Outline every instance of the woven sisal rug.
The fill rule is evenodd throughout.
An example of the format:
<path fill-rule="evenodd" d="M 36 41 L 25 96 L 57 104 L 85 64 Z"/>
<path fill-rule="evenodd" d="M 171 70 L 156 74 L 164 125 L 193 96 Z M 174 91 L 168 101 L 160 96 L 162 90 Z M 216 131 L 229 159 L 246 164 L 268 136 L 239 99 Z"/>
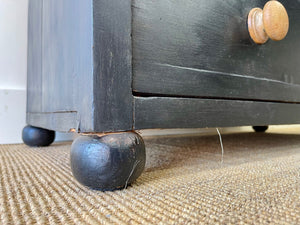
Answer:
<path fill-rule="evenodd" d="M 218 135 L 203 136 L 146 138 L 147 156 L 146 170 L 138 180 L 128 189 L 120 191 L 103 193 L 90 190 L 78 184 L 70 173 L 69 156 L 70 143 L 57 143 L 47 148 L 30 148 L 24 145 L 0 145 L 0 224 L 124 224 L 300 224 L 300 135 L 268 133 L 264 134 L 253 133 L 223 134 L 224 156 L 221 164 L 221 149 Z"/>

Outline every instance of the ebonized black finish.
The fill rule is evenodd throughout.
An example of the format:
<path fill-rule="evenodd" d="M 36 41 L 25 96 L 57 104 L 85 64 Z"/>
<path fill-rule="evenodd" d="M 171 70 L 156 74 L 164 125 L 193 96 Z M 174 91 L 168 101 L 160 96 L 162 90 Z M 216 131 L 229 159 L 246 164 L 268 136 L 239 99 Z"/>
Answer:
<path fill-rule="evenodd" d="M 133 121 L 133 108 L 132 110 L 133 99 L 131 86 L 132 82 L 132 69 L 131 24 L 131 0 L 93 0 L 93 64 L 94 112 L 94 130 L 105 131 L 131 130 Z"/>
<path fill-rule="evenodd" d="M 253 126 L 254 131 L 257 132 L 262 133 L 260 132 L 265 132 L 268 128 L 268 126 Z"/>
<path fill-rule="evenodd" d="M 292 84 L 285 82 L 269 79 L 246 76 L 206 70 L 202 70 L 194 68 L 178 67 L 167 65 L 159 65 L 157 64 L 154 71 L 144 75 L 139 74 L 136 80 L 142 78 L 137 82 L 141 83 L 134 87 L 134 95 L 149 96 L 196 97 L 204 97 L 215 98 L 232 99 L 259 100 L 283 102 L 300 102 L 300 85 Z"/>
<path fill-rule="evenodd" d="M 49 146 L 54 141 L 55 137 L 55 132 L 51 130 L 44 129 L 27 125 L 29 126 L 24 127 L 22 132 L 22 136 L 23 142 L 27 145 L 32 147 L 36 147 Z"/>
<path fill-rule="evenodd" d="M 128 130 L 132 129 L 133 99 L 131 87 L 132 80 L 131 13 L 131 0 L 126 0 L 29 0 L 28 67 L 28 90 L 27 121 L 30 125 L 35 119 L 37 113 L 42 115 L 38 118 L 45 118 L 42 127 L 54 126 L 60 129 L 58 130 L 67 132 L 71 129 L 82 132 Z M 57 114 L 70 112 L 77 114 L 76 122 L 70 127 L 70 123 L 61 123 L 55 120 L 49 121 L 49 113 Z"/>
<path fill-rule="evenodd" d="M 278 42 L 269 41 L 267 44 L 258 46 L 252 42 L 247 30 L 246 21 L 248 12 L 254 7 L 261 7 L 267 2 L 263 0 L 248 1 L 244 0 L 214 1 L 196 0 L 183 1 L 113 0 L 29 0 L 28 95 L 27 120 L 28 124 L 45 128 L 67 132 L 73 130 L 80 132 L 108 132 L 123 131 L 142 128 L 163 128 L 190 127 L 188 122 L 176 124 L 175 118 L 180 115 L 172 115 L 163 122 L 152 123 L 153 105 L 143 106 L 143 112 L 133 97 L 163 97 L 165 105 L 170 105 L 170 111 L 177 107 L 181 110 L 182 102 L 173 99 L 185 97 L 191 98 L 191 102 L 201 102 L 194 99 L 207 99 L 196 112 L 188 111 L 194 117 L 198 116 L 198 112 L 209 110 L 210 104 L 214 105 L 216 99 L 232 100 L 228 107 L 237 100 L 243 100 L 249 111 L 255 112 L 257 106 L 252 101 L 262 101 L 276 103 L 282 103 L 271 110 L 298 110 L 298 106 L 291 107 L 288 103 L 300 103 L 300 65 L 297 61 L 300 57 L 300 44 L 298 38 L 300 30 L 300 1 L 281 0 L 290 17 L 290 30 L 285 40 Z M 232 126 L 247 125 L 255 121 L 250 115 L 232 123 L 219 120 L 217 126 Z M 288 119 L 269 116 L 274 119 L 258 124 L 278 124 L 299 122 L 294 118 Z M 216 126 L 216 123 L 201 122 L 194 123 L 193 127 Z M 216 104 L 216 113 L 225 109 Z M 194 104 L 184 104 L 187 108 Z M 233 113 L 225 110 L 228 116 Z M 167 110 L 165 106 L 155 105 Z M 275 112 L 263 110 L 267 113 Z M 163 120 L 158 118 L 153 121 Z"/>
<path fill-rule="evenodd" d="M 159 1 L 133 0 L 133 90 L 140 95 L 144 93 L 154 96 L 193 96 L 237 99 L 282 101 L 289 102 L 300 102 L 300 66 L 299 62 L 300 54 L 299 34 L 300 30 L 300 1 L 280 0 L 286 8 L 290 18 L 290 29 L 286 38 L 279 42 L 269 41 L 264 45 L 258 45 L 252 42 L 247 29 L 247 15 L 253 7 L 263 7 L 267 1 L 263 0 L 213 0 L 209 1 L 205 0 L 173 1 L 165 0 Z"/>
<path fill-rule="evenodd" d="M 145 152 L 145 146 L 143 140 L 138 134 L 131 132 L 127 132 L 125 133 L 119 133 L 106 135 L 101 137 L 95 136 L 81 136 L 74 141 L 71 148 L 71 166 L 73 174 L 80 183 L 93 189 L 104 191 L 110 191 L 125 188 L 140 176 L 144 169 L 146 157 Z"/>
<path fill-rule="evenodd" d="M 134 129 L 170 128 L 184 128 L 219 127 L 250 126 L 272 125 L 300 123 L 300 104 L 280 103 L 238 100 L 209 99 L 189 98 L 152 97 L 135 97 L 134 112 L 135 116 Z"/>
<path fill-rule="evenodd" d="M 79 126 L 78 116 L 77 112 L 55 112 L 51 113 L 27 113 L 27 123 L 34 126 L 41 127 L 45 127 L 50 130 L 53 130 L 63 132 L 68 132 L 76 130 Z"/>

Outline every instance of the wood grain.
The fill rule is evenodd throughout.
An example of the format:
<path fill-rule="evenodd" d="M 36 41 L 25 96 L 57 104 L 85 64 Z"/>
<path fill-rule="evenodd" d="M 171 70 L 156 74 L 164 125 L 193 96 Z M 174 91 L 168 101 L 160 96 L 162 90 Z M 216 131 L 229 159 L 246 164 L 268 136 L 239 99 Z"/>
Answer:
<path fill-rule="evenodd" d="M 131 44 L 131 1 L 103 0 L 29 0 L 29 16 L 30 21 L 29 30 L 28 70 L 29 75 L 28 108 L 28 113 L 45 113 L 68 112 L 72 111 L 77 113 L 79 124 L 77 128 L 80 132 L 127 130 L 131 130 L 133 121 L 132 112 L 132 92 L 131 85 L 132 81 Z M 45 117 L 40 117 L 37 122 L 45 127 L 48 122 L 48 129 L 53 128 L 68 130 L 66 126 L 71 123 L 60 124 L 61 120 L 49 120 Z M 27 120 L 29 124 L 34 123 L 30 116 Z"/>
<path fill-rule="evenodd" d="M 279 1 L 272 0 L 272 1 L 267 2 L 263 9 L 263 20 L 264 28 L 266 32 L 270 39 L 277 41 L 283 40 L 286 36 L 288 32 L 289 28 L 289 17 L 285 8 Z"/>
<path fill-rule="evenodd" d="M 266 3 L 263 9 L 257 8 L 253 8 L 250 12 L 248 16 L 248 27 L 249 33 L 253 41 L 257 44 L 263 44 L 267 42 L 269 38 L 275 41 L 279 41 L 284 39 L 288 33 L 289 27 L 289 18 L 286 10 L 284 6 L 280 2 L 272 0 Z"/>
<path fill-rule="evenodd" d="M 27 64 L 27 112 L 42 112 L 42 13 L 43 1 L 39 0 L 30 0 L 28 4 L 28 12 L 29 10 L 28 19 L 28 44 L 27 59 L 28 57 Z"/>
<path fill-rule="evenodd" d="M 93 0 L 93 67 L 94 77 L 93 81 L 94 95 L 94 131 L 106 131 L 131 130 L 133 121 L 133 101 L 131 83 L 132 85 L 132 62 L 131 29 L 131 0 Z"/>
<path fill-rule="evenodd" d="M 80 125 L 83 129 L 92 130 L 94 126 L 92 119 L 93 117 L 93 92 L 93 72 L 92 68 L 93 62 L 93 46 L 92 39 L 93 29 L 91 0 L 84 1 L 78 0 L 43 0 L 43 40 L 42 69 L 43 108 L 42 112 L 73 111 L 77 111 L 80 117 Z M 34 76 L 38 77 L 41 75 L 37 74 Z"/>

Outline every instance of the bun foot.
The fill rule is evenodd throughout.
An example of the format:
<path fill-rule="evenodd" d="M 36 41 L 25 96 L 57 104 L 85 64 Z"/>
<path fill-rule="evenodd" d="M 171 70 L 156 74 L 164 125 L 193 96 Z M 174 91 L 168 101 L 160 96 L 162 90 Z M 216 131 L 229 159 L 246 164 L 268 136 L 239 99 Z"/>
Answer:
<path fill-rule="evenodd" d="M 74 177 L 82 184 L 92 189 L 104 191 L 111 191 L 125 188 L 139 177 L 144 170 L 146 158 L 144 141 L 137 133 L 130 132 L 110 134 L 100 137 L 95 135 L 93 136 L 81 136 L 74 141 L 71 148 L 71 167 Z"/>
<path fill-rule="evenodd" d="M 265 132 L 268 128 L 268 126 L 253 126 L 254 131 L 257 132 Z"/>
<path fill-rule="evenodd" d="M 24 127 L 22 132 L 22 136 L 23 142 L 27 145 L 32 147 L 36 147 L 49 146 L 54 141 L 55 137 L 55 132 L 50 130 L 45 129 L 32 126 L 28 125 L 29 126 Z"/>

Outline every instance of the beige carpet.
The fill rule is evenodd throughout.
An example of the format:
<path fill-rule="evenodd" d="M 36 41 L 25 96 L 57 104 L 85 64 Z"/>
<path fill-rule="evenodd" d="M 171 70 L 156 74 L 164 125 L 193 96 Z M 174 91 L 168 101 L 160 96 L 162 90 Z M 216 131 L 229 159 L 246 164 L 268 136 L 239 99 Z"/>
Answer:
<path fill-rule="evenodd" d="M 0 145 L 0 224 L 151 224 L 300 224 L 300 135 L 268 133 L 264 134 L 246 133 L 222 135 L 225 153 L 223 165 L 221 162 L 221 150 L 218 135 L 205 136 L 146 138 L 147 154 L 147 161 L 146 170 L 133 186 L 123 191 L 101 193 L 96 191 L 92 191 L 78 184 L 71 175 L 69 161 L 69 155 L 70 143 L 58 143 L 46 148 L 30 148 L 24 145 Z"/>

